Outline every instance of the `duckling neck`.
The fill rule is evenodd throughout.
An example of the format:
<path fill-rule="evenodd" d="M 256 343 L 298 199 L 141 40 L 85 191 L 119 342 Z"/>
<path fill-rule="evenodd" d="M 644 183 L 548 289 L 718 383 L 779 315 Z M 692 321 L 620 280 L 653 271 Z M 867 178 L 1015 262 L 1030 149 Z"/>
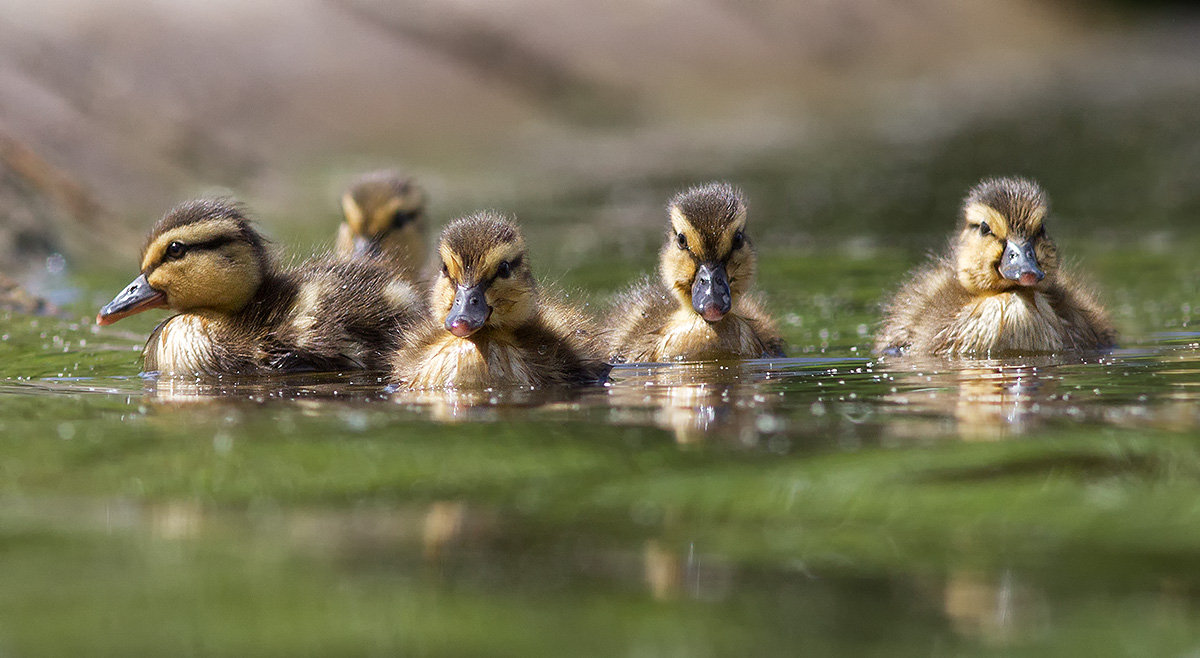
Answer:
<path fill-rule="evenodd" d="M 1063 348 L 1063 326 L 1047 296 L 1039 291 L 1021 289 L 978 297 L 965 307 L 949 337 L 950 351 L 956 353 L 1019 352 L 1054 352 Z"/>
<path fill-rule="evenodd" d="M 484 330 L 465 338 L 459 338 L 448 333 L 430 346 L 421 360 L 422 364 L 411 385 L 416 388 L 477 388 L 500 384 L 519 386 L 531 386 L 536 380 L 510 331 Z"/>
<path fill-rule="evenodd" d="M 215 351 L 219 343 L 214 338 L 211 323 L 214 317 L 202 312 L 174 315 L 158 325 L 149 338 L 143 352 L 144 370 L 148 372 L 159 372 L 166 375 L 201 375 L 215 372 Z"/>
<path fill-rule="evenodd" d="M 655 360 L 661 360 L 661 355 L 676 355 L 682 360 L 726 356 L 759 356 L 762 352 L 762 346 L 758 344 L 752 329 L 741 315 L 733 309 L 717 322 L 711 324 L 701 317 L 689 306 L 680 305 L 670 318 L 660 341 L 659 348 L 660 356 Z"/>
<path fill-rule="evenodd" d="M 234 348 L 242 344 L 257 341 L 266 330 L 283 317 L 285 311 L 297 296 L 297 285 L 291 278 L 277 273 L 265 274 L 262 283 L 247 303 L 232 313 L 211 309 L 194 309 L 172 316 L 160 324 L 150 336 L 143 353 L 145 370 L 178 375 L 218 374 L 253 367 L 250 358 Z"/>
<path fill-rule="evenodd" d="M 282 316 L 295 302 L 299 293 L 299 284 L 295 278 L 284 273 L 268 271 L 263 274 L 262 282 L 247 303 L 228 317 L 221 317 L 214 313 L 211 320 L 219 323 L 228 322 L 236 325 L 253 327 L 264 326 L 280 321 Z"/>

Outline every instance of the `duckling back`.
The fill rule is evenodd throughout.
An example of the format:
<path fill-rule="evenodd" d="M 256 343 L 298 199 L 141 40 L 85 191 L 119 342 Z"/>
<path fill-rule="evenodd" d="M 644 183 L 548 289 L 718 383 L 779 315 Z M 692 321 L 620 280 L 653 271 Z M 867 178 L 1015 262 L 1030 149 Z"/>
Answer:
<path fill-rule="evenodd" d="M 348 262 L 330 258 L 324 258 L 302 264 L 290 273 L 295 283 L 295 297 L 272 335 L 281 348 L 275 355 L 270 367 L 279 370 L 387 370 L 389 358 L 399 344 L 402 335 L 417 323 L 422 314 L 423 301 L 415 287 L 385 264 L 376 262 Z"/>
<path fill-rule="evenodd" d="M 226 200 L 199 200 L 176 207 L 155 226 L 143 255 L 142 274 L 99 313 L 101 325 L 144 310 L 166 307 L 179 312 L 154 329 L 143 352 L 145 370 L 180 375 L 226 375 L 311 370 L 382 369 L 401 332 L 419 317 L 421 302 L 414 288 L 380 263 L 320 259 L 290 268 L 279 268 L 239 206 Z"/>

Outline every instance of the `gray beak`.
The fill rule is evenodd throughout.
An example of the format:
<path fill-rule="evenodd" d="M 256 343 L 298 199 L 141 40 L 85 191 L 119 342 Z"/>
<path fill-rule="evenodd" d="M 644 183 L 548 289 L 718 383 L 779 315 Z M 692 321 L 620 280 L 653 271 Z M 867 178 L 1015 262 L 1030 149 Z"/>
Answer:
<path fill-rule="evenodd" d="M 360 236 L 355 236 L 353 240 L 353 257 L 370 257 L 379 254 L 379 247 L 377 243 L 371 239 Z"/>
<path fill-rule="evenodd" d="M 102 325 L 111 324 L 125 317 L 153 308 L 160 308 L 166 306 L 166 295 L 152 288 L 148 282 L 146 276 L 140 275 L 124 289 L 111 301 L 101 309 L 97 316 L 97 324 Z"/>
<path fill-rule="evenodd" d="M 723 263 L 706 263 L 701 265 L 696 273 L 692 289 L 692 301 L 694 310 L 709 322 L 718 322 L 731 309 L 732 297 L 725 267 Z"/>
<path fill-rule="evenodd" d="M 450 311 L 445 320 L 445 328 L 457 337 L 467 337 L 482 327 L 490 316 L 491 310 L 486 301 L 486 290 L 487 284 L 478 284 L 472 287 L 459 286 Z"/>
<path fill-rule="evenodd" d="M 1007 279 L 1018 282 L 1023 286 L 1031 286 L 1041 281 L 1045 275 L 1038 263 L 1032 241 L 1020 243 L 1013 240 L 1009 240 L 1001 257 L 1001 263 L 999 269 L 1001 275 Z"/>

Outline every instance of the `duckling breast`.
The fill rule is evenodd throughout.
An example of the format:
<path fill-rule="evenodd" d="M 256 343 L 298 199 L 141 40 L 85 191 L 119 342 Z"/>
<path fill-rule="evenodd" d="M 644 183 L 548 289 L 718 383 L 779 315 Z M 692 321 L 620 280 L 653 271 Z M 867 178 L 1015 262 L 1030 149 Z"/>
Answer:
<path fill-rule="evenodd" d="M 652 360 L 659 361 L 675 359 L 680 360 L 725 357 L 744 357 L 753 358 L 761 356 L 764 351 L 763 343 L 749 322 L 738 313 L 729 313 L 719 322 L 709 323 L 689 308 L 680 308 L 672 317 L 662 333 L 657 353 Z"/>
<path fill-rule="evenodd" d="M 144 350 L 144 367 L 146 371 L 156 371 L 168 375 L 182 375 L 205 374 L 213 372 L 215 368 L 215 345 L 206 320 L 201 316 L 194 314 L 181 314 L 167 319 L 153 332 Z"/>
<path fill-rule="evenodd" d="M 532 386 L 536 381 L 536 377 L 518 348 L 503 341 L 493 340 L 474 340 L 447 335 L 444 339 L 428 347 L 419 358 L 419 363 L 406 383 L 410 389 L 479 388 L 497 385 Z"/>
<path fill-rule="evenodd" d="M 1025 294 L 1020 292 L 1009 292 L 985 297 L 967 305 L 944 337 L 945 348 L 939 351 L 955 354 L 979 354 L 993 352 L 1060 352 L 1064 346 L 1064 327 L 1048 300 L 1042 293 Z"/>

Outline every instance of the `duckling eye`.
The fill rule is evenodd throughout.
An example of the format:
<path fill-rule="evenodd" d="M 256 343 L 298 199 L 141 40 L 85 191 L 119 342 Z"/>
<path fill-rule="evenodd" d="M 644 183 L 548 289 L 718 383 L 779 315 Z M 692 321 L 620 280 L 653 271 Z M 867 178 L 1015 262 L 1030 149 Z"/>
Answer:
<path fill-rule="evenodd" d="M 400 227 L 412 220 L 414 217 L 414 213 L 399 210 L 394 213 L 392 220 L 392 225 L 395 227 Z"/>
<path fill-rule="evenodd" d="M 676 240 L 677 244 L 680 249 L 688 249 L 688 242 L 686 236 L 682 233 L 677 233 Z"/>
<path fill-rule="evenodd" d="M 502 261 L 499 265 L 497 269 L 497 275 L 501 278 L 508 278 L 511 274 L 511 263 L 508 261 Z"/>
<path fill-rule="evenodd" d="M 744 236 L 743 231 L 739 230 L 735 234 L 733 238 L 732 245 L 732 250 L 737 250 L 741 248 L 744 244 Z"/>
<path fill-rule="evenodd" d="M 992 232 L 989 226 L 986 222 L 981 222 L 979 226 L 980 234 L 985 237 L 991 235 Z"/>
<path fill-rule="evenodd" d="M 444 262 L 443 262 L 441 266 L 441 272 L 443 276 L 449 277 L 448 265 Z"/>
<path fill-rule="evenodd" d="M 178 241 L 173 241 L 167 246 L 166 253 L 168 257 L 175 259 L 179 258 L 185 253 L 186 249 L 185 245 Z"/>

